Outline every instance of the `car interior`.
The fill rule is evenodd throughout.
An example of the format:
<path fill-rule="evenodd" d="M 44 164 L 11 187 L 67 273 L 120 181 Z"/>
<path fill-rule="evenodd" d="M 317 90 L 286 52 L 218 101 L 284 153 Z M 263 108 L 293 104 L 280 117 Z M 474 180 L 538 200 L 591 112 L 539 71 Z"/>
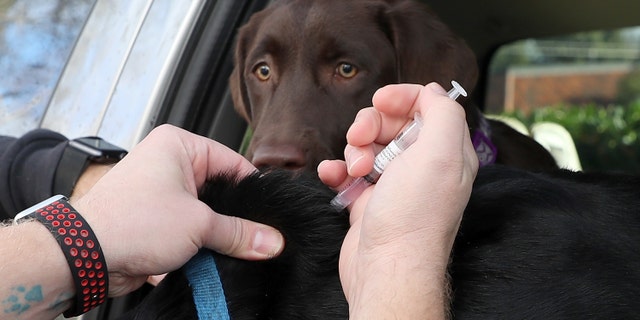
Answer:
<path fill-rule="evenodd" d="M 463 37 L 475 52 L 481 72 L 478 84 L 473 97 L 477 105 L 482 109 L 484 105 L 487 83 L 487 74 L 493 56 L 500 47 L 514 41 L 530 38 L 541 38 L 587 31 L 616 29 L 640 25 L 640 2 L 619 0 L 608 2 L 582 2 L 569 0 L 551 1 L 547 0 L 532 2 L 493 1 L 485 3 L 474 1 L 458 2 L 454 7 L 449 1 L 433 0 L 424 0 L 453 30 Z M 202 40 L 194 44 L 193 55 L 185 59 L 182 77 L 177 77 L 164 103 L 159 121 L 173 123 L 221 141 L 235 148 L 240 146 L 244 130 L 242 120 L 238 119 L 232 109 L 225 81 L 231 71 L 232 61 L 229 39 L 211 38 L 206 31 L 220 21 L 203 21 L 205 27 L 200 35 L 194 35 Z M 268 1 L 254 1 L 244 5 L 238 12 L 235 26 L 241 25 L 250 14 L 266 5 Z M 230 23 L 226 23 L 227 28 L 233 28 Z M 204 72 L 204 70 L 215 70 L 215 72 Z M 219 43 L 228 43 L 220 47 Z M 189 108 L 188 113 L 183 110 Z"/>
<path fill-rule="evenodd" d="M 249 19 L 252 14 L 268 5 L 269 0 L 235 0 L 231 1 L 205 1 L 184 47 L 183 52 L 159 102 L 156 114 L 151 114 L 145 123 L 140 125 L 145 130 L 163 123 L 170 123 L 216 140 L 236 150 L 240 149 L 247 126 L 233 109 L 227 81 L 233 67 L 233 51 L 235 30 Z M 425 2 L 448 26 L 465 39 L 476 55 L 480 71 L 480 77 L 472 99 L 480 108 L 484 108 L 487 96 L 490 65 L 497 51 L 503 46 L 516 41 L 531 38 L 541 38 L 600 30 L 610 30 L 640 26 L 640 1 L 628 0 L 594 1 L 560 0 L 514 1 L 499 0 L 489 1 L 470 1 L 418 0 Z M 113 300 L 107 305 L 82 317 L 84 319 L 113 319 L 145 293 L 142 291 L 131 296 Z M 636 65 L 640 60 L 640 53 L 635 59 Z M 3 99 L 0 95 L 0 108 Z"/>
<path fill-rule="evenodd" d="M 552 1 L 546 0 L 531 2 L 517 2 L 501 0 L 486 2 L 462 1 L 453 7 L 449 1 L 435 0 L 427 0 L 426 2 L 452 29 L 464 38 L 476 54 L 482 75 L 486 74 L 493 56 L 500 47 L 514 41 L 530 38 L 539 38 L 600 30 L 610 30 L 638 26 L 640 22 L 640 3 L 632 1 L 618 0 L 607 2 L 590 1 L 586 2 L 567 0 Z M 486 86 L 486 79 L 481 76 L 475 98 L 481 107 Z"/>

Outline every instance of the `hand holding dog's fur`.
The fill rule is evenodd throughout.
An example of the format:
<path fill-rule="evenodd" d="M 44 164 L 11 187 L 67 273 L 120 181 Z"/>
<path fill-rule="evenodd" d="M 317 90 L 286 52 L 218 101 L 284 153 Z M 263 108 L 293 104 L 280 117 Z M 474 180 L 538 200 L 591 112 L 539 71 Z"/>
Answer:
<path fill-rule="evenodd" d="M 198 190 L 205 182 L 206 178 L 221 171 L 232 171 L 245 176 L 256 169 L 238 154 L 218 143 L 174 127 L 163 126 L 155 130 L 112 169 L 85 195 L 73 204 L 92 226 L 100 241 L 110 270 L 110 296 L 117 296 L 127 293 L 142 285 L 149 275 L 166 273 L 181 266 L 203 246 L 223 253 L 246 259 L 264 259 L 277 254 L 283 246 L 282 238 L 270 227 L 216 214 L 207 206 L 198 200 Z"/>

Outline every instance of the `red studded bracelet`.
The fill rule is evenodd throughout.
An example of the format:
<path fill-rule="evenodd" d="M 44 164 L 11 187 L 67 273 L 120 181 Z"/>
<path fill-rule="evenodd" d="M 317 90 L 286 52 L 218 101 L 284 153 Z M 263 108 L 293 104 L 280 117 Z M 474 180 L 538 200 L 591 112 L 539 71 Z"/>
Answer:
<path fill-rule="evenodd" d="M 65 197 L 56 197 L 50 202 L 41 206 L 30 214 L 25 216 L 32 216 L 46 226 L 57 240 L 69 264 L 76 290 L 76 298 L 74 306 L 64 313 L 65 317 L 75 316 L 85 313 L 106 301 L 108 293 L 108 275 L 107 266 L 99 242 L 89 225 L 75 209 L 70 205 Z"/>

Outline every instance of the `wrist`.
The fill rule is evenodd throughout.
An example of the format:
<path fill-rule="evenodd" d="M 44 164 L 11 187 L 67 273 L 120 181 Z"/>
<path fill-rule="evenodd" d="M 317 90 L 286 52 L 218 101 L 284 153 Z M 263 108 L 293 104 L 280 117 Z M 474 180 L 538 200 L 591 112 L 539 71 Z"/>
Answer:
<path fill-rule="evenodd" d="M 449 287 L 447 272 L 450 250 L 443 254 L 442 244 L 434 244 L 425 249 L 425 239 L 402 244 L 394 241 L 394 248 L 378 246 L 365 255 L 359 264 L 357 274 L 360 278 L 356 280 L 348 298 L 349 302 L 350 319 L 416 319 L 420 318 L 439 319 L 445 319 L 448 311 L 449 299 Z M 398 241 L 408 241 L 406 238 Z M 403 249 L 398 251 L 400 245 Z"/>
<path fill-rule="evenodd" d="M 106 164 L 92 163 L 84 170 L 78 179 L 72 191 L 70 198 L 72 202 L 86 194 L 93 185 L 112 168 L 116 164 Z"/>
<path fill-rule="evenodd" d="M 349 319 L 445 319 L 448 311 L 449 295 L 449 287 L 444 273 L 437 271 L 431 274 L 419 271 L 421 278 L 413 277 L 407 277 L 407 273 L 397 276 L 389 275 L 388 270 L 381 270 L 374 279 L 370 278 L 365 281 L 349 302 Z M 386 279 L 379 279 L 386 276 Z"/>
<path fill-rule="evenodd" d="M 131 256 L 131 252 L 135 251 L 129 242 L 123 242 L 122 234 L 118 236 L 114 230 L 121 230 L 122 226 L 117 224 L 119 221 L 111 219 L 108 210 L 115 210 L 114 206 L 105 202 L 99 197 L 94 197 L 95 193 L 81 197 L 69 199 L 71 203 L 79 212 L 83 213 L 85 218 L 99 239 L 104 257 L 109 269 L 109 297 L 116 297 L 124 295 L 138 288 L 144 281 L 130 278 L 132 271 L 126 268 L 136 264 L 135 257 Z"/>
<path fill-rule="evenodd" d="M 7 317 L 30 319 L 43 318 L 52 318 L 66 310 L 72 306 L 75 293 L 73 280 L 67 263 L 55 240 L 45 226 L 36 221 L 29 221 L 16 225 L 1 228 L 0 241 L 5 244 L 11 244 L 0 248 L 1 255 L 3 259 L 3 280 L 0 284 L 0 304 Z"/>
<path fill-rule="evenodd" d="M 106 262 L 99 242 L 86 220 L 70 205 L 65 197 L 59 195 L 46 200 L 16 215 L 14 223 L 18 223 L 25 217 L 35 220 L 47 228 L 58 244 L 67 262 L 67 267 L 74 282 L 75 299 L 73 307 L 65 312 L 65 317 L 74 316 L 85 313 L 106 301 L 108 292 L 108 274 Z"/>

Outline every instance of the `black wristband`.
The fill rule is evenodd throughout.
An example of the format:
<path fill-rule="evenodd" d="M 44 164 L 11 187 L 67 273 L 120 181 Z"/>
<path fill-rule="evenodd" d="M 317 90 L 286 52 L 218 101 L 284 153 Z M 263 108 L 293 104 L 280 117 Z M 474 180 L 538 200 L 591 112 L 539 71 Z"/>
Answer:
<path fill-rule="evenodd" d="M 53 186 L 53 193 L 58 194 L 71 195 L 78 180 L 84 171 L 90 163 L 112 164 L 117 162 L 123 158 L 127 153 L 127 151 L 98 137 L 83 137 L 69 141 L 61 157 L 56 170 Z"/>
<path fill-rule="evenodd" d="M 76 294 L 75 302 L 71 309 L 64 312 L 64 317 L 71 317 L 85 313 L 106 301 L 108 293 L 108 272 L 106 263 L 99 243 L 91 228 L 81 215 L 70 205 L 64 196 L 56 196 L 24 211 L 16 216 L 16 222 L 24 217 L 33 217 L 47 227 L 58 242 L 67 260 L 75 284 Z"/>
<path fill-rule="evenodd" d="M 79 178 L 89 164 L 88 156 L 82 151 L 67 145 L 62 155 L 57 167 L 54 179 L 53 190 L 53 194 L 62 194 L 70 196 Z"/>

